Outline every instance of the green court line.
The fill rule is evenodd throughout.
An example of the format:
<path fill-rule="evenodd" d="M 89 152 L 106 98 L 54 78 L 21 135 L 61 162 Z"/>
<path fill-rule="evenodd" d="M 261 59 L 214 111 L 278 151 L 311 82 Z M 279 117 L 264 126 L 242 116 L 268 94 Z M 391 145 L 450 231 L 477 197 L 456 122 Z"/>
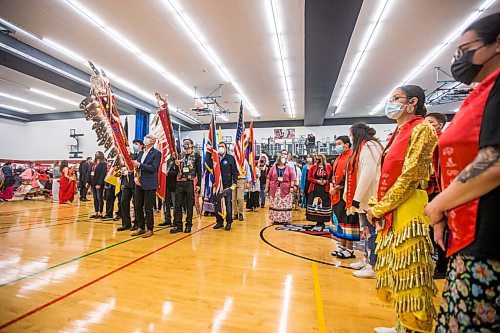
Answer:
<path fill-rule="evenodd" d="M 5 283 L 0 284 L 0 288 L 9 285 L 13 284 L 30 277 L 56 268 L 72 262 L 77 261 L 84 258 L 92 255 L 106 250 L 114 247 L 142 237 L 141 235 L 125 240 L 119 242 L 105 247 L 85 254 L 81 256 L 77 257 L 71 259 L 66 261 L 36 272 L 27 275 Z M 168 228 L 170 227 L 163 227 L 154 231 L 157 232 Z"/>

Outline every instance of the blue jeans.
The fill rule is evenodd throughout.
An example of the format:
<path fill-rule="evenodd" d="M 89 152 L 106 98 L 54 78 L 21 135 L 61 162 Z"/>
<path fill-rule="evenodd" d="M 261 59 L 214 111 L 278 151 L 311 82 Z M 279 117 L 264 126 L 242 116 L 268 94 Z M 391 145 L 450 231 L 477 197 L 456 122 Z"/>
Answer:
<path fill-rule="evenodd" d="M 103 185 L 100 189 L 96 189 L 94 185 L 91 186 L 94 200 L 94 206 L 95 212 L 100 213 L 102 213 L 103 212 L 104 204 L 103 194 L 104 190 Z"/>
<path fill-rule="evenodd" d="M 266 186 L 265 182 L 263 185 L 261 182 L 260 189 L 260 194 L 261 204 L 261 208 L 265 207 L 266 195 L 265 190 Z"/>
<path fill-rule="evenodd" d="M 365 257 L 367 258 L 368 262 L 371 266 L 375 265 L 377 258 L 375 251 L 376 247 L 376 228 L 369 222 L 365 213 L 359 213 L 359 217 L 362 227 L 367 227 L 369 232 L 369 237 L 365 241 Z"/>
<path fill-rule="evenodd" d="M 216 215 L 216 220 L 218 224 L 223 224 L 224 221 L 222 217 L 219 213 L 220 211 L 221 213 L 221 201 L 225 199 L 226 213 L 226 220 L 227 224 L 231 224 L 232 222 L 232 190 L 229 190 L 220 201 L 214 203 Z"/>

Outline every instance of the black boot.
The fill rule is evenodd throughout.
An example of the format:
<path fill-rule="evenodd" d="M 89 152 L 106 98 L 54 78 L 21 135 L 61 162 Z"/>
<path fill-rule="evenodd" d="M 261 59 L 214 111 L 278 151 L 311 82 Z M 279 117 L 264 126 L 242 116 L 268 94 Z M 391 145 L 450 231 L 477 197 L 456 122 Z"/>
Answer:
<path fill-rule="evenodd" d="M 223 223 L 216 223 L 216 225 L 212 228 L 215 229 L 219 229 L 223 227 L 224 227 Z"/>
<path fill-rule="evenodd" d="M 184 232 L 185 233 L 191 233 L 191 225 L 187 226 L 186 225 Z"/>
<path fill-rule="evenodd" d="M 231 229 L 231 223 L 227 223 L 225 229 L 226 231 L 230 231 Z"/>

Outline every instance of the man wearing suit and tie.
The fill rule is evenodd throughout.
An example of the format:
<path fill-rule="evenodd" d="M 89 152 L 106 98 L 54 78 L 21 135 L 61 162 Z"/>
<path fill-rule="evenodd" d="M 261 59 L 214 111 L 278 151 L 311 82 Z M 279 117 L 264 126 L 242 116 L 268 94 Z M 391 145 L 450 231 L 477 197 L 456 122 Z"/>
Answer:
<path fill-rule="evenodd" d="M 161 153 L 153 147 L 156 142 L 156 137 L 151 134 L 147 134 L 144 140 L 144 149 L 137 155 L 137 160 L 133 161 L 134 165 L 137 169 L 136 178 L 136 187 L 135 191 L 136 195 L 136 218 L 138 225 L 138 229 L 131 235 L 134 236 L 142 235 L 144 239 L 152 236 L 154 223 L 153 210 L 154 202 L 156 198 L 156 193 L 158 186 L 158 171 L 161 161 Z"/>

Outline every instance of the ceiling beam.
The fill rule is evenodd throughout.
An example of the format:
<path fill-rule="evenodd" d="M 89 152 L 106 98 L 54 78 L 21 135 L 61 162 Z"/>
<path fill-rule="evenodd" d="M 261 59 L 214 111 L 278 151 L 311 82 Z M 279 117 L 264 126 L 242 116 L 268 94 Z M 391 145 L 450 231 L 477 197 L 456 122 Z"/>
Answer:
<path fill-rule="evenodd" d="M 333 90 L 337 81 L 353 30 L 361 8 L 363 0 L 306 0 L 305 5 L 305 98 L 304 125 L 309 126 L 319 126 L 323 124 Z"/>
<path fill-rule="evenodd" d="M 89 87 L 80 81 L 90 82 L 90 75 L 66 63 L 12 37 L 4 33 L 0 33 L 0 65 L 4 66 L 49 83 L 64 89 L 86 97 L 89 92 Z M 148 109 L 152 110 L 156 110 L 157 106 L 147 102 L 118 88 L 113 87 L 114 93 Z M 71 112 L 59 112 L 52 115 L 48 114 L 30 115 L 34 119 L 38 119 L 33 121 L 49 120 L 72 119 L 77 118 L 75 113 Z M 124 114 L 135 114 L 137 110 L 135 106 L 117 98 L 116 104 L 119 111 Z M 183 126 L 188 131 L 193 125 L 172 115 L 172 121 Z M 68 73 L 71 77 L 65 76 L 61 71 Z M 82 117 L 84 113 L 79 113 Z"/>

